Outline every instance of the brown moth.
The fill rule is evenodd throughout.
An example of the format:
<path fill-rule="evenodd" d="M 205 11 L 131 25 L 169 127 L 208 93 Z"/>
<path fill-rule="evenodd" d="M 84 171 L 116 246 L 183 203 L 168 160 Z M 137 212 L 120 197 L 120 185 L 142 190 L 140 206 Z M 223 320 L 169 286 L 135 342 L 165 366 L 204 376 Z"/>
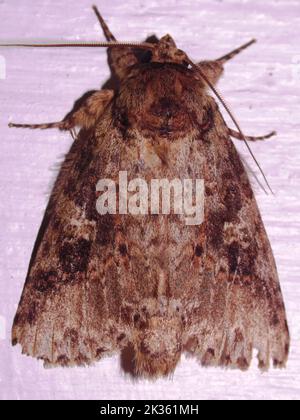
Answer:
<path fill-rule="evenodd" d="M 245 139 L 242 134 L 227 127 L 214 100 L 207 92 L 207 85 L 213 87 L 223 72 L 223 65 L 252 42 L 215 61 L 204 61 L 192 66 L 186 54 L 179 50 L 169 35 L 151 43 L 135 44 L 118 43 L 95 8 L 108 42 L 109 61 L 115 81 L 113 89 L 103 89 L 88 96 L 59 123 L 33 125 L 13 124 L 9 126 L 71 130 L 81 127 L 68 154 L 57 179 L 33 253 L 26 282 L 13 325 L 12 342 L 21 344 L 23 353 L 43 360 L 46 366 L 66 366 L 85 365 L 118 352 L 132 355 L 133 370 L 136 375 L 155 377 L 172 373 L 184 353 L 195 356 L 203 366 L 218 366 L 247 369 L 251 362 L 253 350 L 258 350 L 259 367 L 264 370 L 272 363 L 279 368 L 285 366 L 289 350 L 289 335 L 284 305 L 273 255 L 248 177 L 230 137 Z M 110 178 L 118 184 L 119 171 L 127 171 L 129 179 L 203 179 L 205 187 L 204 222 L 197 226 L 187 226 L 182 215 L 151 215 L 99 214 L 96 209 L 98 179 Z M 269 137 L 247 137 L 250 141 Z"/>

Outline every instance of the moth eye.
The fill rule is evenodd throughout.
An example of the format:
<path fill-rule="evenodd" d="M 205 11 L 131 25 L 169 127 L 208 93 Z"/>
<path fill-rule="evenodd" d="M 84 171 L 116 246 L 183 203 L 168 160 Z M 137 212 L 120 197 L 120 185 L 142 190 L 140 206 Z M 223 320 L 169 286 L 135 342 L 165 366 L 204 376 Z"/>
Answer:
<path fill-rule="evenodd" d="M 151 51 L 144 51 L 140 52 L 136 52 L 135 54 L 140 62 L 143 63 L 149 63 L 152 59 L 153 54 L 152 53 Z"/>

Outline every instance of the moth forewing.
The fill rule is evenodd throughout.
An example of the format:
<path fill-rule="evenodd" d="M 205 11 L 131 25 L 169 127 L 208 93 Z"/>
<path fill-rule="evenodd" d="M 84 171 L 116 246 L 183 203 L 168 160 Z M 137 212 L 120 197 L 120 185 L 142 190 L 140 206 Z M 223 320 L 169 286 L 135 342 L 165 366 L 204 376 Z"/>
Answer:
<path fill-rule="evenodd" d="M 151 377 L 171 374 L 184 352 L 194 355 L 205 366 L 225 366 L 246 370 L 251 362 L 253 349 L 258 349 L 259 368 L 267 369 L 272 359 L 275 366 L 285 366 L 289 349 L 289 335 L 283 301 L 273 255 L 247 174 L 230 136 L 245 139 L 244 135 L 227 127 L 214 100 L 207 92 L 198 71 L 189 66 L 186 54 L 178 50 L 171 36 L 165 36 L 158 43 L 141 45 L 152 53 L 141 58 L 135 53 L 135 44 L 120 43 L 109 49 L 111 68 L 119 82 L 116 89 L 98 91 L 86 98 L 79 109 L 72 111 L 61 122 L 38 125 L 10 124 L 14 126 L 37 128 L 81 129 L 72 146 L 55 185 L 34 253 L 15 319 L 12 334 L 13 344 L 20 344 L 24 353 L 41 359 L 49 366 L 69 366 L 90 364 L 106 355 L 132 350 L 135 374 Z M 222 73 L 224 63 L 253 42 L 215 61 L 198 63 L 201 75 L 213 87 Z M 172 207 L 147 197 L 155 189 L 153 180 L 169 180 L 169 195 L 176 201 Z M 198 179 L 203 200 L 195 200 L 188 193 Z M 109 42 L 117 42 L 97 10 L 99 21 Z M 197 223 L 186 223 L 186 217 L 194 215 L 193 209 L 200 217 Z M 188 201 L 178 202 L 179 197 Z"/>

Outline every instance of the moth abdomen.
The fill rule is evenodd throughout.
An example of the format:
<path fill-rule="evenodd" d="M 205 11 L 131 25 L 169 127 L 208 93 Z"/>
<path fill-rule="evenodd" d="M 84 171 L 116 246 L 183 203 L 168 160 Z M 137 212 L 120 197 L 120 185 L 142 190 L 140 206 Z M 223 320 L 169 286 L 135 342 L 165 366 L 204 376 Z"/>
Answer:
<path fill-rule="evenodd" d="M 138 375 L 149 377 L 154 377 L 171 374 L 175 369 L 180 359 L 182 347 L 182 331 L 183 329 L 180 320 L 176 317 L 168 319 L 166 317 L 154 316 L 149 319 L 149 325 L 143 330 L 136 333 L 134 345 L 135 357 L 135 370 Z"/>

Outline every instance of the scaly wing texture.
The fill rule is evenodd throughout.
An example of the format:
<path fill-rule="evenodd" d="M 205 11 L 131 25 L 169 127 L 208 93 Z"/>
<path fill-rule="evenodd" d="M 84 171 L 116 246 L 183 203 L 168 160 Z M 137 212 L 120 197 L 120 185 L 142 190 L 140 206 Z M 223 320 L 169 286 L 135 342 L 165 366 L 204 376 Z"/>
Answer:
<path fill-rule="evenodd" d="M 247 369 L 251 361 L 253 349 L 258 349 L 259 367 L 264 370 L 268 368 L 271 359 L 276 367 L 284 367 L 287 360 L 289 348 L 289 335 L 284 306 L 275 263 L 270 244 L 247 175 L 235 148 L 228 136 L 226 126 L 219 112 L 212 101 L 208 101 L 207 115 L 211 121 L 210 129 L 201 135 L 195 153 L 200 160 L 203 155 L 207 158 L 202 168 L 205 181 L 205 221 L 199 231 L 197 250 L 194 260 L 194 267 L 190 274 L 191 287 L 184 298 L 189 309 L 187 316 L 189 320 L 187 349 L 198 357 L 203 365 L 236 367 L 242 369 Z"/>
<path fill-rule="evenodd" d="M 94 130 L 83 131 L 75 142 L 58 179 L 40 235 L 13 327 L 13 341 L 21 344 L 24 353 L 43 359 L 49 366 L 90 363 L 104 355 L 130 348 L 134 356 L 135 373 L 147 376 L 166 375 L 174 370 L 182 352 L 192 353 L 205 365 L 218 365 L 245 368 L 249 366 L 253 348 L 259 349 L 260 367 L 266 369 L 272 357 L 276 365 L 283 366 L 287 358 L 289 338 L 282 298 L 273 257 L 248 178 L 229 136 L 227 128 L 213 100 L 207 96 L 190 71 L 179 66 L 150 63 L 133 69 Z M 186 226 L 184 215 L 99 215 L 96 211 L 96 184 L 100 178 L 110 178 L 117 182 L 120 170 L 128 172 L 128 180 L 139 177 L 150 183 L 152 179 L 205 179 L 205 220 L 201 226 Z"/>
<path fill-rule="evenodd" d="M 68 365 L 89 363 L 99 358 L 104 354 L 116 351 L 124 333 L 114 316 L 115 308 L 111 310 L 112 304 L 110 297 L 114 293 L 110 287 L 106 287 L 107 277 L 114 274 L 106 266 L 106 259 L 113 252 L 112 244 L 109 240 L 111 234 L 109 225 L 99 220 L 96 210 L 96 182 L 102 177 L 105 158 L 101 150 L 102 137 L 93 131 L 81 131 L 62 168 L 54 189 L 39 236 L 22 296 L 14 322 L 12 336 L 14 344 L 20 343 L 24 353 L 42 359 L 49 365 Z M 108 127 L 104 117 L 100 132 L 105 133 Z M 105 244 L 106 254 L 102 253 L 101 248 Z"/>

